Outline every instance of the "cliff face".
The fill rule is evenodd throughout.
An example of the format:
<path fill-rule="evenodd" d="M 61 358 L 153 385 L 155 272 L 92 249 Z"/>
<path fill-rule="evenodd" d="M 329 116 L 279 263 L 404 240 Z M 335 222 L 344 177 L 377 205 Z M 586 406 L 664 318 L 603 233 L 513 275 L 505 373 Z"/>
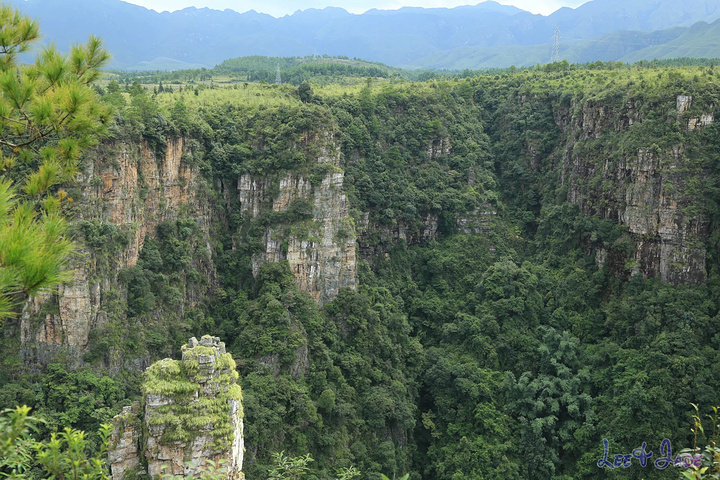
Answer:
<path fill-rule="evenodd" d="M 662 139 L 648 135 L 645 142 L 630 141 L 634 132 L 641 131 L 647 121 L 635 101 L 628 101 L 621 109 L 591 101 L 573 107 L 568 111 L 556 112 L 556 123 L 568 137 L 562 160 L 562 181 L 567 187 L 567 201 L 579 206 L 585 215 L 598 215 L 626 226 L 634 244 L 633 253 L 624 261 L 630 272 L 674 284 L 702 284 L 706 279 L 704 243 L 709 235 L 708 222 L 698 208 L 703 202 L 693 184 L 706 173 L 700 163 L 689 154 L 688 138 L 668 146 L 657 146 Z M 676 100 L 677 118 L 670 114 L 664 121 L 691 136 L 714 121 L 714 105 L 700 106 L 705 112 L 695 117 L 687 113 L 693 101 L 691 96 L 678 96 Z M 610 254 L 604 246 L 597 246 L 597 260 L 602 265 Z M 582 149 L 579 144 L 592 145 L 592 141 L 601 147 Z M 614 138 L 615 146 L 606 141 Z M 681 133 L 675 137 L 682 139 Z"/>
<path fill-rule="evenodd" d="M 121 324 L 128 315 L 128 284 L 118 280 L 122 271 L 137 265 L 147 240 L 156 238 L 158 225 L 183 218 L 192 220 L 198 229 L 196 242 L 206 254 L 190 260 L 201 282 L 180 281 L 172 312 L 181 318 L 217 285 L 211 230 L 228 226 L 227 218 L 237 209 L 243 226 L 234 235 L 236 241 L 245 241 L 253 229 L 252 271 L 255 275 L 263 262 L 288 261 L 299 288 L 307 292 L 321 305 L 332 300 L 343 287 L 356 288 L 356 251 L 365 260 L 385 253 L 394 242 L 421 243 L 438 238 L 442 227 L 466 234 L 487 234 L 495 209 L 487 202 L 467 213 L 455 215 L 453 228 L 436 213 L 425 212 L 412 223 L 396 218 L 384 223 L 361 214 L 357 227 L 349 214 L 338 143 L 329 127 L 301 137 L 291 148 L 316 152 L 304 169 L 286 170 L 264 175 L 245 174 L 218 182 L 223 195 L 214 195 L 208 181 L 192 166 L 197 147 L 183 138 L 168 138 L 164 153 L 157 155 L 146 142 L 112 141 L 89 152 L 76 187 L 69 189 L 79 248 L 73 262 L 75 276 L 54 295 L 30 299 L 23 312 L 19 332 L 25 363 L 47 364 L 59 350 L 67 350 L 75 359 L 86 353 L 94 333 L 113 323 Z M 554 150 L 560 160 L 553 166 L 567 190 L 567 201 L 578 206 L 585 215 L 595 215 L 624 224 L 632 240 L 632 251 L 619 255 L 601 243 L 593 245 L 599 263 L 609 262 L 625 273 L 637 273 L 675 284 L 697 284 L 705 282 L 705 241 L 709 235 L 708 222 L 698 207 L 702 201 L 692 183 L 705 174 L 687 140 L 714 123 L 716 104 L 701 105 L 687 94 L 671 98 L 673 111 L 662 120 L 682 131 L 676 144 L 659 146 L 652 141 L 638 141 L 634 135 L 649 123 L 648 110 L 638 99 L 618 102 L 575 98 L 568 105 L 554 106 L 554 121 L 562 139 Z M 443 134 L 425 146 L 427 158 L 432 161 L 452 155 L 460 140 Z M 535 141 L 526 142 L 529 167 L 538 172 L 542 161 Z M 520 95 L 519 104 L 550 101 Z M 158 307 L 151 314 L 161 322 L 167 305 Z M 666 106 L 653 104 L 649 109 L 656 116 Z M 215 205 L 213 198 L 224 196 L 225 206 Z M 472 171 L 467 180 L 472 186 L 475 176 Z"/>
<path fill-rule="evenodd" d="M 127 474 L 129 478 L 143 470 L 142 459 L 141 441 L 142 425 L 139 402 L 135 402 L 133 405 L 124 407 L 121 413 L 113 418 L 113 430 L 109 439 L 108 463 L 111 467 L 111 479 L 123 479 Z"/>
<path fill-rule="evenodd" d="M 168 138 L 166 151 L 157 157 L 146 142 L 136 143 L 118 141 L 104 144 L 86 153 L 84 168 L 74 188 L 68 189 L 73 201 L 71 209 L 78 247 L 72 261 L 74 280 L 60 286 L 57 295 L 32 298 L 26 306 L 21 319 L 21 340 L 26 358 L 39 360 L 43 364 L 60 348 L 74 354 L 82 352 L 88 344 L 91 331 L 124 314 L 111 304 L 121 301 L 125 293 L 118 282 L 118 274 L 122 269 L 136 265 L 146 239 L 154 237 L 156 228 L 161 222 L 176 219 L 182 213 L 196 221 L 210 253 L 208 235 L 212 212 L 206 197 L 197 194 L 203 184 L 196 171 L 183 160 L 192 153 L 183 138 Z M 211 258 L 207 258 L 202 268 L 212 286 L 214 275 Z M 192 300 L 203 292 L 186 292 L 185 298 Z"/>
<path fill-rule="evenodd" d="M 110 441 L 109 459 L 114 480 L 121 480 L 127 472 L 139 472 L 147 465 L 147 472 L 153 479 L 165 474 L 186 478 L 207 471 L 210 460 L 225 470 L 225 478 L 233 480 L 243 478 L 241 472 L 244 452 L 242 394 L 237 382 L 238 376 L 232 356 L 225 351 L 225 345 L 215 337 L 205 336 L 198 342 L 194 337 L 182 348 L 182 361 L 166 359 L 154 364 L 146 371 L 143 384 L 144 398 L 144 411 L 140 420 L 140 406 L 128 407 L 114 419 L 114 429 Z"/>
<path fill-rule="evenodd" d="M 257 274 L 260 263 L 287 260 L 301 290 L 309 293 L 320 304 L 330 301 L 336 297 L 340 288 L 355 288 L 356 266 L 356 237 L 354 224 L 348 213 L 348 203 L 343 189 L 344 175 L 340 167 L 340 154 L 330 134 L 327 133 L 330 147 L 323 148 L 316 161 L 322 175 L 315 174 L 311 179 L 310 174 L 290 172 L 274 177 L 259 177 L 251 175 L 242 175 L 237 182 L 237 194 L 241 211 L 245 220 L 251 222 L 258 219 L 271 208 L 275 214 L 290 213 L 293 209 L 299 213 L 275 225 L 266 226 L 262 237 L 262 250 L 252 257 L 253 275 Z"/>
<path fill-rule="evenodd" d="M 180 319 L 215 287 L 216 279 L 211 234 L 212 228 L 223 228 L 233 207 L 223 208 L 213 203 L 211 188 L 190 163 L 196 152 L 184 138 L 167 138 L 167 148 L 157 156 L 146 143 L 114 142 L 102 145 L 87 154 L 85 166 L 75 188 L 69 189 L 78 248 L 73 260 L 74 280 L 60 286 L 57 294 L 31 298 L 24 308 L 20 328 L 22 354 L 27 364 L 47 364 L 61 350 L 78 360 L 93 346 L 93 334 L 101 335 L 112 324 L 123 330 L 130 328 L 123 323 L 130 314 L 128 291 L 134 282 L 121 281 L 122 272 L 137 265 L 148 239 L 158 239 L 158 225 L 183 219 L 191 221 L 198 228 L 190 266 L 199 274 L 200 280 L 193 283 L 180 276 L 175 285 L 180 291 L 170 313 L 166 305 L 157 305 L 148 314 L 160 324 L 168 312 Z M 263 225 L 262 248 L 252 258 L 254 274 L 262 262 L 287 260 L 301 290 L 308 292 L 319 304 L 331 301 L 342 287 L 355 288 L 355 226 L 348 213 L 339 153 L 330 133 L 327 138 L 310 138 L 305 141 L 324 144 L 311 172 L 281 172 L 271 177 L 241 176 L 234 191 L 242 215 L 247 224 L 275 215 L 280 221 Z M 111 368 L 118 368 L 119 352 L 115 359 L 105 360 Z M 137 360 L 147 366 L 147 357 Z M 195 254 L 202 249 L 204 256 Z"/>
<path fill-rule="evenodd" d="M 369 213 L 366 213 L 361 220 L 359 227 L 360 234 L 359 245 L 359 253 L 361 258 L 369 260 L 376 256 L 384 254 L 395 243 L 402 241 L 409 245 L 428 242 L 438 238 L 438 216 L 431 213 L 424 214 L 421 223 L 416 226 L 398 220 L 392 225 L 383 225 L 369 221 Z"/>

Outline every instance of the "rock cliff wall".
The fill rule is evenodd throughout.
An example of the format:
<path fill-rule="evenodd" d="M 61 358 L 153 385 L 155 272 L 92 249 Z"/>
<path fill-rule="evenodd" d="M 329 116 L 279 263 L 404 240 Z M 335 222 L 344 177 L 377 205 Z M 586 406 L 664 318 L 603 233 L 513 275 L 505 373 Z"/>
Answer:
<path fill-rule="evenodd" d="M 454 228 L 434 213 L 425 212 L 415 223 L 380 224 L 365 213 L 356 225 L 349 213 L 338 145 L 330 127 L 300 139 L 306 152 L 315 152 L 304 167 L 260 176 L 248 174 L 217 180 L 222 195 L 216 195 L 191 161 L 196 153 L 192 141 L 170 137 L 162 154 L 155 153 L 146 142 L 111 141 L 89 152 L 75 188 L 68 188 L 79 247 L 73 261 L 73 280 L 61 286 L 56 295 L 34 298 L 26 304 L 18 331 L 26 364 L 46 365 L 60 349 L 79 359 L 87 351 L 94 333 L 112 322 L 122 322 L 127 314 L 127 285 L 117 280 L 121 271 L 137 265 L 147 239 L 156 238 L 158 225 L 181 217 L 191 219 L 199 230 L 198 241 L 207 255 L 192 259 L 192 266 L 203 280 L 195 284 L 181 281 L 179 301 L 172 309 L 180 317 L 215 288 L 213 228 L 227 228 L 227 218 L 237 209 L 243 226 L 234 234 L 237 241 L 247 241 L 248 225 L 254 228 L 252 268 L 255 275 L 263 262 L 288 261 L 299 287 L 321 304 L 332 300 L 341 288 L 356 286 L 356 252 L 365 259 L 384 254 L 394 242 L 419 243 L 438 238 L 441 225 L 465 234 L 486 234 L 496 210 L 489 204 L 456 216 Z M 633 253 L 613 260 L 607 245 L 594 244 L 597 261 L 618 265 L 628 273 L 637 273 L 675 284 L 697 284 L 705 282 L 705 241 L 709 235 L 708 222 L 698 206 L 702 201 L 692 183 L 704 174 L 702 164 L 694 158 L 687 140 L 714 123 L 716 104 L 701 105 L 689 95 L 672 96 L 664 121 L 682 132 L 676 144 L 659 146 L 652 141 L 637 142 L 633 135 L 648 123 L 647 113 L 667 110 L 663 105 L 644 106 L 640 100 L 609 101 L 575 98 L 567 105 L 554 106 L 554 121 L 562 139 L 554 151 L 559 158 L 553 167 L 567 191 L 567 201 L 578 206 L 585 215 L 597 215 L 624 225 L 632 239 Z M 427 144 L 427 158 L 451 155 L 457 140 L 444 135 Z M 541 160 L 532 141 L 526 144 L 531 170 L 540 172 Z M 519 103 L 550 101 L 521 95 Z M 214 198 L 224 197 L 225 205 L 216 205 Z M 164 313 L 151 312 L 158 319 Z"/>
<path fill-rule="evenodd" d="M 109 439 L 108 463 L 111 467 L 112 480 L 130 478 L 144 469 L 142 458 L 141 440 L 142 428 L 141 409 L 139 401 L 132 405 L 124 407 L 121 413 L 113 418 L 113 430 Z"/>
<path fill-rule="evenodd" d="M 182 349 L 182 360 L 165 359 L 152 365 L 145 373 L 143 385 L 144 407 L 142 414 L 138 405 L 127 407 L 114 420 L 114 428 L 110 441 L 109 457 L 113 480 L 121 480 L 127 472 L 145 470 L 153 479 L 167 473 L 180 478 L 195 476 L 211 467 L 208 460 L 222 468 L 226 479 L 233 480 L 244 478 L 241 473 L 244 453 L 242 396 L 232 356 L 225 351 L 225 346 L 217 337 L 204 336 L 199 342 L 193 337 Z"/>
<path fill-rule="evenodd" d="M 673 284 L 700 284 L 706 281 L 705 258 L 705 242 L 709 234 L 708 222 L 698 207 L 703 201 L 693 183 L 707 173 L 701 163 L 689 154 L 689 137 L 713 122 L 715 105 L 700 106 L 704 113 L 693 117 L 689 112 L 692 96 L 676 96 L 676 112 L 661 120 L 679 131 L 676 144 L 659 146 L 663 139 L 647 134 L 642 137 L 633 132 L 641 132 L 647 119 L 633 99 L 620 108 L 592 101 L 572 106 L 569 111 L 556 111 L 556 124 L 568 136 L 562 159 L 562 183 L 567 186 L 567 201 L 579 206 L 585 215 L 595 215 L 616 221 L 627 228 L 634 244 L 634 252 L 622 262 L 632 274 L 637 273 Z M 605 263 L 609 253 L 605 247 L 597 245 L 598 263 Z M 578 149 L 578 145 L 591 146 Z"/>
<path fill-rule="evenodd" d="M 262 250 L 253 256 L 253 274 L 257 274 L 260 263 L 287 260 L 301 290 L 309 293 L 320 305 L 335 298 L 340 288 L 356 288 L 356 236 L 354 223 L 349 215 L 347 199 L 343 189 L 344 175 L 340 167 L 340 154 L 330 134 L 326 132 L 329 148 L 322 149 L 316 161 L 321 174 L 289 172 L 270 177 L 243 175 L 238 179 L 237 192 L 241 213 L 247 222 L 258 221 L 262 215 L 272 212 L 276 214 L 290 214 L 277 223 L 266 227 L 262 236 Z"/>
<path fill-rule="evenodd" d="M 406 222 L 397 221 L 392 225 L 383 225 L 369 221 L 369 213 L 365 213 L 361 219 L 359 226 L 360 237 L 359 242 L 359 256 L 366 260 L 370 260 L 374 257 L 386 253 L 395 243 L 402 241 L 409 245 L 428 242 L 438 238 L 438 216 L 431 213 L 424 214 L 421 223 L 416 226 L 410 225 Z"/>
<path fill-rule="evenodd" d="M 358 252 L 361 259 L 370 260 L 376 257 L 383 256 L 399 242 L 403 242 L 407 245 L 422 244 L 440 238 L 442 233 L 440 225 L 441 221 L 440 216 L 436 212 L 426 211 L 421 214 L 420 218 L 414 221 L 408 221 L 398 218 L 385 218 L 381 221 L 371 219 L 371 212 L 364 212 L 357 225 L 358 237 Z M 483 201 L 479 207 L 463 212 L 459 212 L 454 215 L 454 225 L 445 225 L 446 230 L 468 235 L 472 234 L 481 235 L 488 235 L 491 219 L 497 215 L 496 209 L 489 201 Z M 447 157 L 453 153 L 453 140 L 448 134 L 429 141 L 426 147 L 427 160 L 431 162 L 441 162 L 442 157 Z M 475 167 L 470 167 L 468 171 L 467 182 L 470 187 L 475 186 Z"/>
<path fill-rule="evenodd" d="M 122 269 L 136 265 L 146 239 L 154 237 L 156 228 L 162 222 L 176 219 L 181 215 L 194 220 L 202 232 L 207 252 L 213 252 L 208 241 L 212 211 L 206 195 L 202 195 L 204 181 L 184 159 L 192 153 L 184 138 L 168 138 L 165 152 L 157 155 L 146 142 L 114 141 L 99 146 L 85 154 L 84 167 L 74 187 L 67 189 L 72 201 L 70 209 L 78 247 L 72 261 L 74 280 L 60 286 L 57 294 L 33 298 L 26 304 L 21 321 L 21 339 L 25 359 L 46 363 L 60 348 L 74 355 L 83 352 L 88 345 L 91 332 L 123 314 L 122 308 L 117 309 L 117 301 L 122 301 L 125 294 L 118 282 L 118 274 Z M 215 282 L 211 256 L 200 267 L 209 280 L 208 286 Z M 190 301 L 204 294 L 205 286 L 198 292 L 185 292 L 184 298 Z"/>
<path fill-rule="evenodd" d="M 217 281 L 214 261 L 213 228 L 225 228 L 233 207 L 214 204 L 212 189 L 190 161 L 196 153 L 192 142 L 182 138 L 168 138 L 164 153 L 156 154 L 146 142 L 139 143 L 116 141 L 101 145 L 86 154 L 84 168 L 74 187 L 68 189 L 78 248 L 72 262 L 74 279 L 60 286 L 57 294 L 31 298 L 24 308 L 19 331 L 25 364 L 47 365 L 61 350 L 77 361 L 93 346 L 92 337 L 112 323 L 122 330 L 130 328 L 122 325 L 129 313 L 128 283 L 120 280 L 122 271 L 137 265 L 147 239 L 156 239 L 158 226 L 165 222 L 188 218 L 198 227 L 195 251 L 205 251 L 205 257 L 194 255 L 190 267 L 200 274 L 201 280 L 194 283 L 180 279 L 172 286 L 180 289 L 179 305 L 175 299 L 171 313 L 179 320 L 214 289 Z M 326 138 L 307 138 L 306 142 L 322 145 L 311 169 L 300 172 L 290 171 L 264 177 L 241 175 L 232 190 L 245 223 L 263 222 L 274 215 L 277 221 L 263 224 L 262 247 L 252 258 L 254 274 L 262 262 L 287 260 L 301 290 L 308 292 L 319 304 L 331 301 L 342 287 L 354 288 L 356 272 L 356 236 L 343 187 L 344 176 L 340 166 L 340 155 L 330 132 Z M 162 324 L 167 306 L 158 304 L 148 314 Z M 148 365 L 149 357 L 133 359 L 136 368 Z M 109 365 L 120 368 L 116 361 L 106 359 Z"/>

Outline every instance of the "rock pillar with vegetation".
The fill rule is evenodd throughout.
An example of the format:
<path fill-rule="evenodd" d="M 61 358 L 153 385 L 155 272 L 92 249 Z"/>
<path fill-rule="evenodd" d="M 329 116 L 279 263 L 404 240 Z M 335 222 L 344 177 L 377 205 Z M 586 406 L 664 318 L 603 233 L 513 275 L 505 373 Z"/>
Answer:
<path fill-rule="evenodd" d="M 241 471 L 244 452 L 242 396 L 234 361 L 217 337 L 204 336 L 199 342 L 195 337 L 182 347 L 182 360 L 165 359 L 154 364 L 146 371 L 143 384 L 144 406 L 141 435 L 134 431 L 134 423 L 127 418 L 135 411 L 140 415 L 140 410 L 128 409 L 114 419 L 115 426 L 109 452 L 113 480 L 120 480 L 129 472 L 146 470 L 152 479 L 167 474 L 180 478 L 195 476 L 215 468 L 226 472 L 226 478 L 233 480 L 243 478 Z M 126 444 L 138 438 L 140 455 L 124 455 L 135 451 Z"/>

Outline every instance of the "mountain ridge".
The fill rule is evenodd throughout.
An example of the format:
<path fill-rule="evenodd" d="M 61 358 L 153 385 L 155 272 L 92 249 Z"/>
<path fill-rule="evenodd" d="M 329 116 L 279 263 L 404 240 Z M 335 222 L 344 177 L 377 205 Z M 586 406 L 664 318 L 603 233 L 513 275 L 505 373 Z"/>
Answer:
<path fill-rule="evenodd" d="M 279 18 L 253 11 L 242 13 L 231 10 L 189 7 L 173 12 L 158 12 L 118 0 L 69 0 L 61 4 L 52 0 L 11 0 L 11 4 L 39 20 L 48 39 L 64 50 L 93 34 L 100 36 L 114 56 L 111 67 L 118 69 L 155 69 L 160 63 L 180 68 L 211 67 L 227 59 L 240 56 L 261 55 L 282 57 L 314 55 L 349 56 L 409 68 L 421 68 L 433 64 L 440 68 L 459 68 L 456 64 L 426 60 L 435 56 L 456 57 L 468 49 L 491 49 L 473 62 L 464 59 L 463 68 L 480 68 L 541 63 L 549 61 L 551 48 L 542 46 L 550 43 L 557 27 L 561 33 L 561 52 L 576 43 L 624 31 L 659 32 L 675 27 L 691 28 L 699 21 L 710 23 L 720 18 L 720 3 L 713 0 L 698 0 L 691 5 L 679 0 L 594 0 L 574 9 L 562 8 L 547 17 L 493 2 L 449 8 L 404 7 L 397 10 L 370 10 L 362 14 L 354 14 L 338 7 L 302 10 Z M 617 60 L 635 51 L 624 51 L 617 57 L 618 44 L 609 47 L 586 45 L 578 58 Z M 522 46 L 532 48 L 527 57 L 513 51 Z M 500 59 L 491 65 L 481 59 L 490 56 Z M 538 55 L 543 47 L 547 50 L 547 55 Z"/>

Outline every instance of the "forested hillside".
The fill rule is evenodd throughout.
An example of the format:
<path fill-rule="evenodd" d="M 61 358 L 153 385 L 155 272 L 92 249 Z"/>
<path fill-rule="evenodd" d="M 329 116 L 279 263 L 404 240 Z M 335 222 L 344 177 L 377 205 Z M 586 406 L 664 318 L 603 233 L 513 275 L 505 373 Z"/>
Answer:
<path fill-rule="evenodd" d="M 48 419 L 43 431 L 69 426 L 92 431 L 139 395 L 139 373 L 156 360 L 175 355 L 190 336 L 220 336 L 236 361 L 244 396 L 246 454 L 244 468 L 248 480 L 266 479 L 273 452 L 314 457 L 309 478 L 330 479 L 341 468 L 355 466 L 367 480 L 410 473 L 410 479 L 677 479 L 679 468 L 655 469 L 662 439 L 671 439 L 674 452 L 693 445 L 691 404 L 720 405 L 720 278 L 719 274 L 720 166 L 719 85 L 714 67 L 581 68 L 564 63 L 518 72 L 422 82 L 370 78 L 356 86 L 240 84 L 227 88 L 203 85 L 153 91 L 138 84 L 107 84 L 97 92 L 117 112 L 108 138 L 85 154 L 77 182 L 65 186 L 77 250 L 74 279 L 54 295 L 29 302 L 19 320 L 6 323 L 1 339 L 0 408 L 26 404 Z M 656 454 L 647 467 L 598 468 L 606 438 L 612 455 L 631 452 L 645 443 Z"/>

